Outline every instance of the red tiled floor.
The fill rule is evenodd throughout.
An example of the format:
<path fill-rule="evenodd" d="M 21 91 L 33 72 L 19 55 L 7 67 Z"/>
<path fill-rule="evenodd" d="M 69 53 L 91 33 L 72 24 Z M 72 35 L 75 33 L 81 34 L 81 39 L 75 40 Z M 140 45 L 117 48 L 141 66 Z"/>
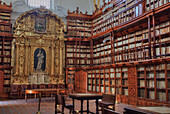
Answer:
<path fill-rule="evenodd" d="M 38 110 L 38 99 L 28 99 L 28 100 L 26 103 L 25 100 L 21 99 L 19 100 L 14 100 L 0 101 L 0 114 L 35 114 Z M 54 99 L 48 98 L 43 98 L 41 104 L 41 114 L 54 114 L 55 110 L 54 106 L 55 102 L 54 104 Z M 116 111 L 117 111 L 123 114 L 123 110 L 125 106 L 128 106 L 124 104 L 116 104 L 116 109 L 115 107 Z M 96 107 L 95 104 L 95 100 L 91 100 L 93 101 L 90 101 L 90 105 L 89 107 L 90 111 L 95 112 Z M 77 101 L 76 99 L 75 103 L 76 105 L 75 110 L 80 110 L 80 101 Z M 71 99 L 67 99 L 66 103 L 72 104 L 72 100 Z M 83 105 L 83 109 L 86 110 L 86 103 L 88 102 L 84 101 Z M 65 108 L 65 114 L 69 114 L 69 110 Z M 59 108 L 61 109 L 61 105 Z"/>

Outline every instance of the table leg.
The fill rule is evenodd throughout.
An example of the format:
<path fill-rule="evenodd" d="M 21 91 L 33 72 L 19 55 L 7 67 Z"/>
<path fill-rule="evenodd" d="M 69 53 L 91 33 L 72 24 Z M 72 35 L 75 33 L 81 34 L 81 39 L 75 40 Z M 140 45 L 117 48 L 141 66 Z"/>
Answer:
<path fill-rule="evenodd" d="M 27 103 L 27 93 L 25 93 L 25 100 Z"/>
<path fill-rule="evenodd" d="M 36 94 L 35 92 L 34 98 L 36 99 Z"/>
<path fill-rule="evenodd" d="M 81 100 L 81 114 L 83 114 L 83 100 Z"/>
<path fill-rule="evenodd" d="M 55 114 L 57 114 L 57 96 L 55 94 Z"/>
<path fill-rule="evenodd" d="M 87 100 L 87 114 L 89 114 L 89 100 Z"/>
<path fill-rule="evenodd" d="M 41 93 L 39 93 L 39 101 L 38 110 L 37 114 L 40 114 L 40 109 L 41 97 Z"/>
<path fill-rule="evenodd" d="M 74 114 L 75 110 L 75 107 L 74 98 L 72 99 L 73 101 L 73 114 Z"/>
<path fill-rule="evenodd" d="M 99 114 L 98 109 L 98 99 L 96 99 L 96 114 Z"/>

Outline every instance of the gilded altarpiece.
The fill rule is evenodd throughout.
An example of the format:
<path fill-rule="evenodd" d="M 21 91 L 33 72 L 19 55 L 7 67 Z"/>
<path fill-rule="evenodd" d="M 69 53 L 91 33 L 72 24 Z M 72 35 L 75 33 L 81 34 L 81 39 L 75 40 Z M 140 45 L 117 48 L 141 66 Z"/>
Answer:
<path fill-rule="evenodd" d="M 56 15 L 51 12 L 43 7 L 41 7 L 30 11 L 28 11 L 21 15 L 17 20 L 14 27 L 14 35 L 15 39 L 13 41 L 13 48 L 12 52 L 13 56 L 12 60 L 12 64 L 14 67 L 12 82 L 14 84 L 35 84 L 48 83 L 55 84 L 62 83 L 62 85 L 65 81 L 64 73 L 63 69 L 65 66 L 64 59 L 65 61 L 65 54 L 64 33 L 66 30 L 64 22 Z"/>

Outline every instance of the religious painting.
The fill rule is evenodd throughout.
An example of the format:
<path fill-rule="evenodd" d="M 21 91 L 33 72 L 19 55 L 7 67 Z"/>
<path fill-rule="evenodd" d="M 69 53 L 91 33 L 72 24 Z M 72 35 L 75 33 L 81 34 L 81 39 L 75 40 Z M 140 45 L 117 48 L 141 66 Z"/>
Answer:
<path fill-rule="evenodd" d="M 34 53 L 34 67 L 35 71 L 45 71 L 46 67 L 46 54 L 45 50 L 41 48 L 37 48 Z"/>
<path fill-rule="evenodd" d="M 42 33 L 46 32 L 46 20 L 42 18 L 36 18 L 35 21 L 35 32 Z"/>

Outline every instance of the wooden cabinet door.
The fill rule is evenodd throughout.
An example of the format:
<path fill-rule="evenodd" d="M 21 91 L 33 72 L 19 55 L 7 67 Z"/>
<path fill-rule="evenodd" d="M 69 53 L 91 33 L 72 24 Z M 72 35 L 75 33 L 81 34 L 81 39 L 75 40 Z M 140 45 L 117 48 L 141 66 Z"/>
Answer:
<path fill-rule="evenodd" d="M 133 105 L 137 105 L 137 74 L 136 67 L 129 67 L 128 70 L 128 81 L 129 95 L 129 100 L 130 98 L 129 103 Z"/>
<path fill-rule="evenodd" d="M 3 71 L 0 71 L 0 95 L 4 94 L 3 93 L 3 87 L 4 75 Z"/>
<path fill-rule="evenodd" d="M 86 92 L 87 90 L 87 73 L 83 71 L 79 71 L 75 73 L 75 91 L 80 92 Z"/>

